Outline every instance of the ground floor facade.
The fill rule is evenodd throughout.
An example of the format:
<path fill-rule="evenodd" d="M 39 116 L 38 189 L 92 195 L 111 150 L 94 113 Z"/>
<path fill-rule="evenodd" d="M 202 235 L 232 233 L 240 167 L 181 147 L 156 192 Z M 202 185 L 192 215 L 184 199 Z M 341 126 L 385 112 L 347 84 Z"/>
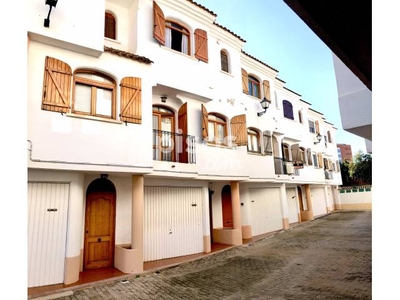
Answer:
<path fill-rule="evenodd" d="M 114 267 L 125 273 L 142 272 L 144 262 L 195 254 L 210 252 L 212 243 L 239 245 L 246 239 L 266 233 L 289 228 L 290 224 L 309 220 L 333 211 L 338 195 L 337 187 L 325 184 L 302 184 L 274 182 L 260 182 L 225 180 L 202 180 L 186 178 L 157 178 L 144 174 L 109 174 L 28 169 L 28 287 L 35 287 L 61 283 L 70 284 L 79 280 L 79 273 L 85 270 Z"/>

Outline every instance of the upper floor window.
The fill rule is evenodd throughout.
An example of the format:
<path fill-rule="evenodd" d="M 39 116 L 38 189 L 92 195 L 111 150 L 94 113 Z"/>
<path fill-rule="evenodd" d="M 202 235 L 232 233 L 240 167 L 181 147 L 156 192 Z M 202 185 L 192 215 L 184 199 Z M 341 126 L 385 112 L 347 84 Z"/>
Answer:
<path fill-rule="evenodd" d="M 116 20 L 113 14 L 106 12 L 105 15 L 105 23 L 104 32 L 104 36 L 111 39 L 116 39 Z"/>
<path fill-rule="evenodd" d="M 77 70 L 74 75 L 74 97 L 72 107 L 72 112 L 74 113 L 115 119 L 116 115 L 115 102 L 115 95 L 116 83 L 111 77 L 99 72 L 88 70 Z"/>
<path fill-rule="evenodd" d="M 221 50 L 220 54 L 221 60 L 221 70 L 227 72 L 229 72 L 228 57 L 227 53 L 225 52 L 227 51 Z"/>
<path fill-rule="evenodd" d="M 248 130 L 247 128 L 247 135 L 248 139 L 247 148 L 249 152 L 254 152 L 259 153 L 261 152 L 260 141 L 260 136 L 259 132 L 253 129 L 249 128 Z"/>
<path fill-rule="evenodd" d="M 165 24 L 165 46 L 177 51 L 181 52 L 185 54 L 190 54 L 190 47 L 189 30 L 182 26 L 176 23 L 170 21 L 166 21 Z"/>
<path fill-rule="evenodd" d="M 73 75 L 70 65 L 60 60 L 50 57 L 46 57 L 45 63 L 42 99 L 42 110 L 65 113 L 73 112 L 81 115 L 96 116 L 111 119 L 116 119 L 116 83 L 111 76 L 93 70 L 83 69 L 77 69 Z M 120 100 L 119 104 L 120 112 L 119 116 L 121 121 L 138 124 L 141 124 L 142 115 L 141 94 L 141 78 L 133 77 L 123 77 L 120 82 Z M 73 97 L 71 97 L 71 91 L 73 91 Z"/>
<path fill-rule="evenodd" d="M 248 94 L 255 97 L 260 98 L 260 84 L 259 80 L 252 76 L 248 76 Z"/>
<path fill-rule="evenodd" d="M 308 123 L 309 121 L 309 130 L 311 133 L 315 133 L 315 125 L 313 120 L 309 120 Z"/>
<path fill-rule="evenodd" d="M 186 27 L 171 20 L 166 20 L 163 12 L 154 0 L 153 2 L 153 36 L 160 44 L 185 54 L 191 55 L 191 47 L 190 43 L 191 35 L 190 31 Z M 198 28 L 194 30 L 194 39 L 195 43 L 194 56 L 201 61 L 208 62 L 208 44 L 207 31 Z"/>
<path fill-rule="evenodd" d="M 289 146 L 285 144 L 283 144 L 282 147 L 283 156 L 283 160 L 288 162 L 291 161 L 289 153 Z"/>
<path fill-rule="evenodd" d="M 215 114 L 209 114 L 208 117 L 208 142 L 213 143 L 219 144 L 226 143 L 227 130 L 226 121 L 222 116 L 219 116 Z"/>
<path fill-rule="evenodd" d="M 284 117 L 287 118 L 294 120 L 293 111 L 293 107 L 291 103 L 292 102 L 286 101 L 288 100 L 283 100 L 282 105 L 283 103 L 283 109 Z"/>

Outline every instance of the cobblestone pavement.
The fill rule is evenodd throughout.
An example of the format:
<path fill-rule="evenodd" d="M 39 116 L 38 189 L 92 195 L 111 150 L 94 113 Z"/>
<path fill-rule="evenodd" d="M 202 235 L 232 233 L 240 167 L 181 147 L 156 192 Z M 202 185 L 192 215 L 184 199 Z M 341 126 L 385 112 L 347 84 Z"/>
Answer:
<path fill-rule="evenodd" d="M 101 300 L 106 299 L 230 299 L 280 299 L 312 300 L 316 299 L 333 300 L 372 299 L 372 243 L 371 239 L 372 231 L 371 211 L 334 213 L 280 232 L 254 243 L 236 247 L 187 263 L 138 276 L 126 277 L 126 281 L 118 280 L 96 285 L 79 290 L 75 290 L 74 294 L 56 299 L 72 300 L 95 299 Z"/>

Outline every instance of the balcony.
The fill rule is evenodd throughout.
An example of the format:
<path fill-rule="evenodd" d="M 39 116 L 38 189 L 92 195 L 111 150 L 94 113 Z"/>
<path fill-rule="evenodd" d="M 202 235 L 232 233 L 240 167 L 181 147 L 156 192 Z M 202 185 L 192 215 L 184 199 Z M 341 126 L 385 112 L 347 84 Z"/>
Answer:
<path fill-rule="evenodd" d="M 324 170 L 325 175 L 325 179 L 333 179 L 333 172 L 328 170 Z"/>
<path fill-rule="evenodd" d="M 293 163 L 290 161 L 286 161 L 282 158 L 278 157 L 274 157 L 275 174 L 279 174 L 294 175 L 298 176 L 299 175 L 299 171 L 293 167 Z"/>
<path fill-rule="evenodd" d="M 196 150 L 195 137 L 193 136 L 175 133 L 166 131 L 158 130 L 153 130 L 153 160 L 183 163 L 194 164 L 196 163 Z"/>

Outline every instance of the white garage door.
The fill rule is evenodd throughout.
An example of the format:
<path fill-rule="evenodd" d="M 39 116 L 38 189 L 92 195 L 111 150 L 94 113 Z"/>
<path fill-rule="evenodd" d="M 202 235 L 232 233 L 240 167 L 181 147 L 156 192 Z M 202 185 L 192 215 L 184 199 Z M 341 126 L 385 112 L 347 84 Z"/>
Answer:
<path fill-rule="evenodd" d="M 327 213 L 325 200 L 324 189 L 322 188 L 312 188 L 311 191 L 312 200 L 313 210 L 314 216 L 317 216 L 322 215 Z"/>
<path fill-rule="evenodd" d="M 287 190 L 286 188 L 286 193 L 288 206 L 289 220 L 289 224 L 291 223 L 295 223 L 299 221 L 298 218 L 298 213 L 297 204 L 298 202 L 296 196 L 296 188 L 288 188 Z"/>
<path fill-rule="evenodd" d="M 193 187 L 177 188 L 179 187 L 145 187 L 144 192 L 144 261 L 150 261 L 193 254 L 203 252 L 202 213 L 202 189 Z"/>
<path fill-rule="evenodd" d="M 64 280 L 64 268 L 66 245 L 67 221 L 69 194 L 69 183 L 36 183 L 30 182 L 28 185 L 28 287 L 34 287 L 62 283 Z"/>
<path fill-rule="evenodd" d="M 254 188 L 249 190 L 251 205 L 251 214 L 252 232 L 253 236 L 254 236 L 274 231 L 279 230 L 283 228 L 283 221 L 280 197 L 280 188 L 266 188 L 258 189 Z"/>

